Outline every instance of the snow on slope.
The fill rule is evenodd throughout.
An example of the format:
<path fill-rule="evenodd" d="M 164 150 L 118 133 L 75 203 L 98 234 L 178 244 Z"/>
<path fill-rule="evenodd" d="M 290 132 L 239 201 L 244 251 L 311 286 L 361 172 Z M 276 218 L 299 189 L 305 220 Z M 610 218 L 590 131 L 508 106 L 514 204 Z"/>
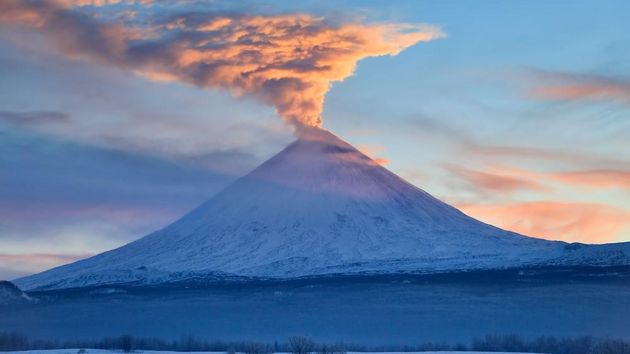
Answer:
<path fill-rule="evenodd" d="M 395 175 L 328 131 L 314 129 L 248 174 L 181 219 L 165 228 L 120 248 L 80 261 L 15 281 L 25 289 L 78 287 L 91 285 L 131 282 L 155 283 L 207 276 L 237 276 L 285 278 L 340 273 L 428 272 L 496 268 L 548 264 L 630 264 L 630 243 L 614 245 L 572 247 L 562 242 L 553 242 L 523 236 L 488 225 L 469 217 Z"/>

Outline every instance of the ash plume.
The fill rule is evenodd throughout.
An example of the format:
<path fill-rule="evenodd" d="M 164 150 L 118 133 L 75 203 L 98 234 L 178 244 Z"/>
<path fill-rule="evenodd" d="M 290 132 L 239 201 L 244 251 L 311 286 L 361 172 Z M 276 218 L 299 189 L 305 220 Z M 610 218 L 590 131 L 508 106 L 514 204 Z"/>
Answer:
<path fill-rule="evenodd" d="M 179 81 L 205 88 L 224 89 L 236 96 L 250 96 L 275 107 L 280 116 L 299 131 L 302 126 L 320 127 L 322 123 L 321 114 L 326 94 L 334 82 L 341 81 L 353 74 L 358 61 L 367 57 L 393 55 L 419 42 L 429 41 L 445 36 L 440 29 L 427 25 L 405 24 L 371 24 L 358 22 L 332 23 L 323 18 L 306 14 L 252 15 L 237 13 L 190 13 L 171 15 L 159 21 L 134 25 L 101 21 L 64 1 L 5 0 L 0 3 L 0 24 L 24 26 L 36 30 L 49 37 L 59 50 L 66 56 L 118 67 L 157 81 Z"/>

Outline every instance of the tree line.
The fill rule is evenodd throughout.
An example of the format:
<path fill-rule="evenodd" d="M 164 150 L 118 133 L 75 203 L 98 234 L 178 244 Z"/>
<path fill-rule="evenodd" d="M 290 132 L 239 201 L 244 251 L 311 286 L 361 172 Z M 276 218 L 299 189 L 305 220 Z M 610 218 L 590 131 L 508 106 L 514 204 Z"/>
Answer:
<path fill-rule="evenodd" d="M 287 341 L 270 343 L 251 341 L 223 341 L 209 340 L 191 336 L 185 336 L 175 340 L 137 337 L 126 335 L 98 340 L 76 340 L 68 341 L 34 340 L 20 333 L 14 332 L 0 332 L 0 351 L 42 350 L 51 349 L 77 349 L 77 354 L 87 353 L 88 350 L 79 348 L 104 349 L 131 352 L 146 350 L 189 352 L 211 351 L 229 354 L 268 354 L 282 352 L 296 354 L 345 354 L 349 351 L 354 352 L 411 352 L 434 351 L 487 351 L 547 353 L 556 354 L 630 354 L 630 341 L 610 338 L 598 338 L 587 336 L 567 338 L 559 338 L 551 336 L 540 337 L 535 339 L 525 339 L 517 335 L 502 335 L 494 334 L 475 339 L 469 344 L 427 343 L 412 345 L 368 346 L 342 343 L 328 344 L 318 343 L 308 337 L 300 336 L 289 337 Z"/>

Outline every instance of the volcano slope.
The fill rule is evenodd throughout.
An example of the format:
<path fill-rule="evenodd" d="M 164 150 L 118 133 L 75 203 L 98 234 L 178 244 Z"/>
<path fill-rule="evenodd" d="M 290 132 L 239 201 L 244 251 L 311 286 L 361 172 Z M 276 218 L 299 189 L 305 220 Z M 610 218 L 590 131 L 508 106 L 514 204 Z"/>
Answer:
<path fill-rule="evenodd" d="M 326 130 L 312 128 L 302 134 L 299 139 L 247 175 L 243 177 L 173 224 L 120 248 L 38 274 L 15 280 L 21 288 L 29 290 L 72 288 L 110 284 L 152 285 L 195 280 L 238 279 L 291 279 L 305 277 L 358 274 L 428 273 L 548 266 L 609 266 L 630 264 L 630 243 L 599 245 L 570 244 L 528 237 L 500 229 L 471 218 L 402 179 Z"/>

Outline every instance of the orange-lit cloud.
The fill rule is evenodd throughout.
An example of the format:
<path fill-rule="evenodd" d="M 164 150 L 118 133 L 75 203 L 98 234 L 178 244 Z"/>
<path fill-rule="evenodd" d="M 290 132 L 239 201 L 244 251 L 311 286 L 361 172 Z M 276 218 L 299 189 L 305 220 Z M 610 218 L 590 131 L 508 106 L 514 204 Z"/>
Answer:
<path fill-rule="evenodd" d="M 582 84 L 550 86 L 538 88 L 532 92 L 537 97 L 548 99 L 559 100 L 597 99 L 611 99 L 629 101 L 630 103 L 630 85 L 614 84 L 588 83 L 580 83 Z"/>
<path fill-rule="evenodd" d="M 630 190 L 630 171 L 618 170 L 585 170 L 583 171 L 576 171 L 555 173 L 551 175 L 552 178 L 558 181 L 565 183 L 582 186 L 589 188 L 617 188 Z"/>
<path fill-rule="evenodd" d="M 479 170 L 474 170 L 451 164 L 444 164 L 445 168 L 453 175 L 465 181 L 474 188 L 474 192 L 508 193 L 520 191 L 535 192 L 548 192 L 552 190 L 552 185 L 556 183 L 566 187 L 574 187 L 594 189 L 616 188 L 630 190 L 630 171 L 620 170 L 585 170 L 554 172 L 541 172 L 503 165 L 495 165 Z"/>
<path fill-rule="evenodd" d="M 630 190 L 630 171 L 619 169 L 601 169 L 597 170 L 593 169 L 552 172 L 540 172 L 528 170 L 520 168 L 505 166 L 495 166 L 490 169 L 501 173 L 527 179 L 531 181 L 544 182 L 557 182 L 566 186 L 573 186 L 594 189 L 616 188 Z"/>
<path fill-rule="evenodd" d="M 532 178 L 533 173 L 526 173 L 520 172 L 516 173 L 512 170 L 497 167 L 493 167 L 485 171 L 473 170 L 450 164 L 444 165 L 448 171 L 465 180 L 474 187 L 479 190 L 485 191 L 505 193 L 511 193 L 522 190 L 529 191 L 546 191 L 549 189 L 539 182 L 538 178 Z"/>
<path fill-rule="evenodd" d="M 479 205 L 465 204 L 457 207 L 469 215 L 491 224 L 526 235 L 555 240 L 562 240 L 570 242 L 599 243 L 613 242 L 620 231 L 630 223 L 630 212 L 611 206 L 593 203 L 575 203 L 551 201 L 540 201 L 498 205 Z"/>
<path fill-rule="evenodd" d="M 544 192 L 550 190 L 546 183 L 559 183 L 565 186 L 573 186 L 594 189 L 614 188 L 630 190 L 630 171 L 609 169 L 605 170 L 584 170 L 553 172 L 541 172 L 501 165 L 494 165 L 481 170 L 473 170 L 450 164 L 445 164 L 446 169 L 456 176 L 465 180 L 480 191 L 501 192 L 512 192 L 520 190 Z"/>
<path fill-rule="evenodd" d="M 393 55 L 419 42 L 424 42 L 445 36 L 439 29 L 425 25 L 399 24 L 367 24 L 358 22 L 334 24 L 322 18 L 304 14 L 261 16 L 230 14 L 197 13 L 177 16 L 164 23 L 141 27 L 129 27 L 118 24 L 102 23 L 79 11 L 60 6 L 53 1 L 30 2 L 15 0 L 0 1 L 0 22 L 23 25 L 36 29 L 49 36 L 64 54 L 119 67 L 158 81 L 176 80 L 207 88 L 225 89 L 237 96 L 251 96 L 275 107 L 279 115 L 287 122 L 296 126 L 321 126 L 321 114 L 325 96 L 333 82 L 340 81 L 353 74 L 358 61 L 367 57 Z M 101 1 L 86 1 L 93 4 Z"/>
<path fill-rule="evenodd" d="M 369 157 L 375 162 L 381 165 L 389 164 L 390 160 L 379 155 L 384 151 L 384 147 L 375 145 L 364 144 L 360 144 L 356 146 L 360 152 Z"/>
<path fill-rule="evenodd" d="M 630 81 L 601 76 L 564 73 L 544 72 L 536 72 L 536 76 L 542 81 L 542 85 L 533 89 L 530 93 L 536 98 L 554 100 L 612 100 L 630 103 Z"/>

